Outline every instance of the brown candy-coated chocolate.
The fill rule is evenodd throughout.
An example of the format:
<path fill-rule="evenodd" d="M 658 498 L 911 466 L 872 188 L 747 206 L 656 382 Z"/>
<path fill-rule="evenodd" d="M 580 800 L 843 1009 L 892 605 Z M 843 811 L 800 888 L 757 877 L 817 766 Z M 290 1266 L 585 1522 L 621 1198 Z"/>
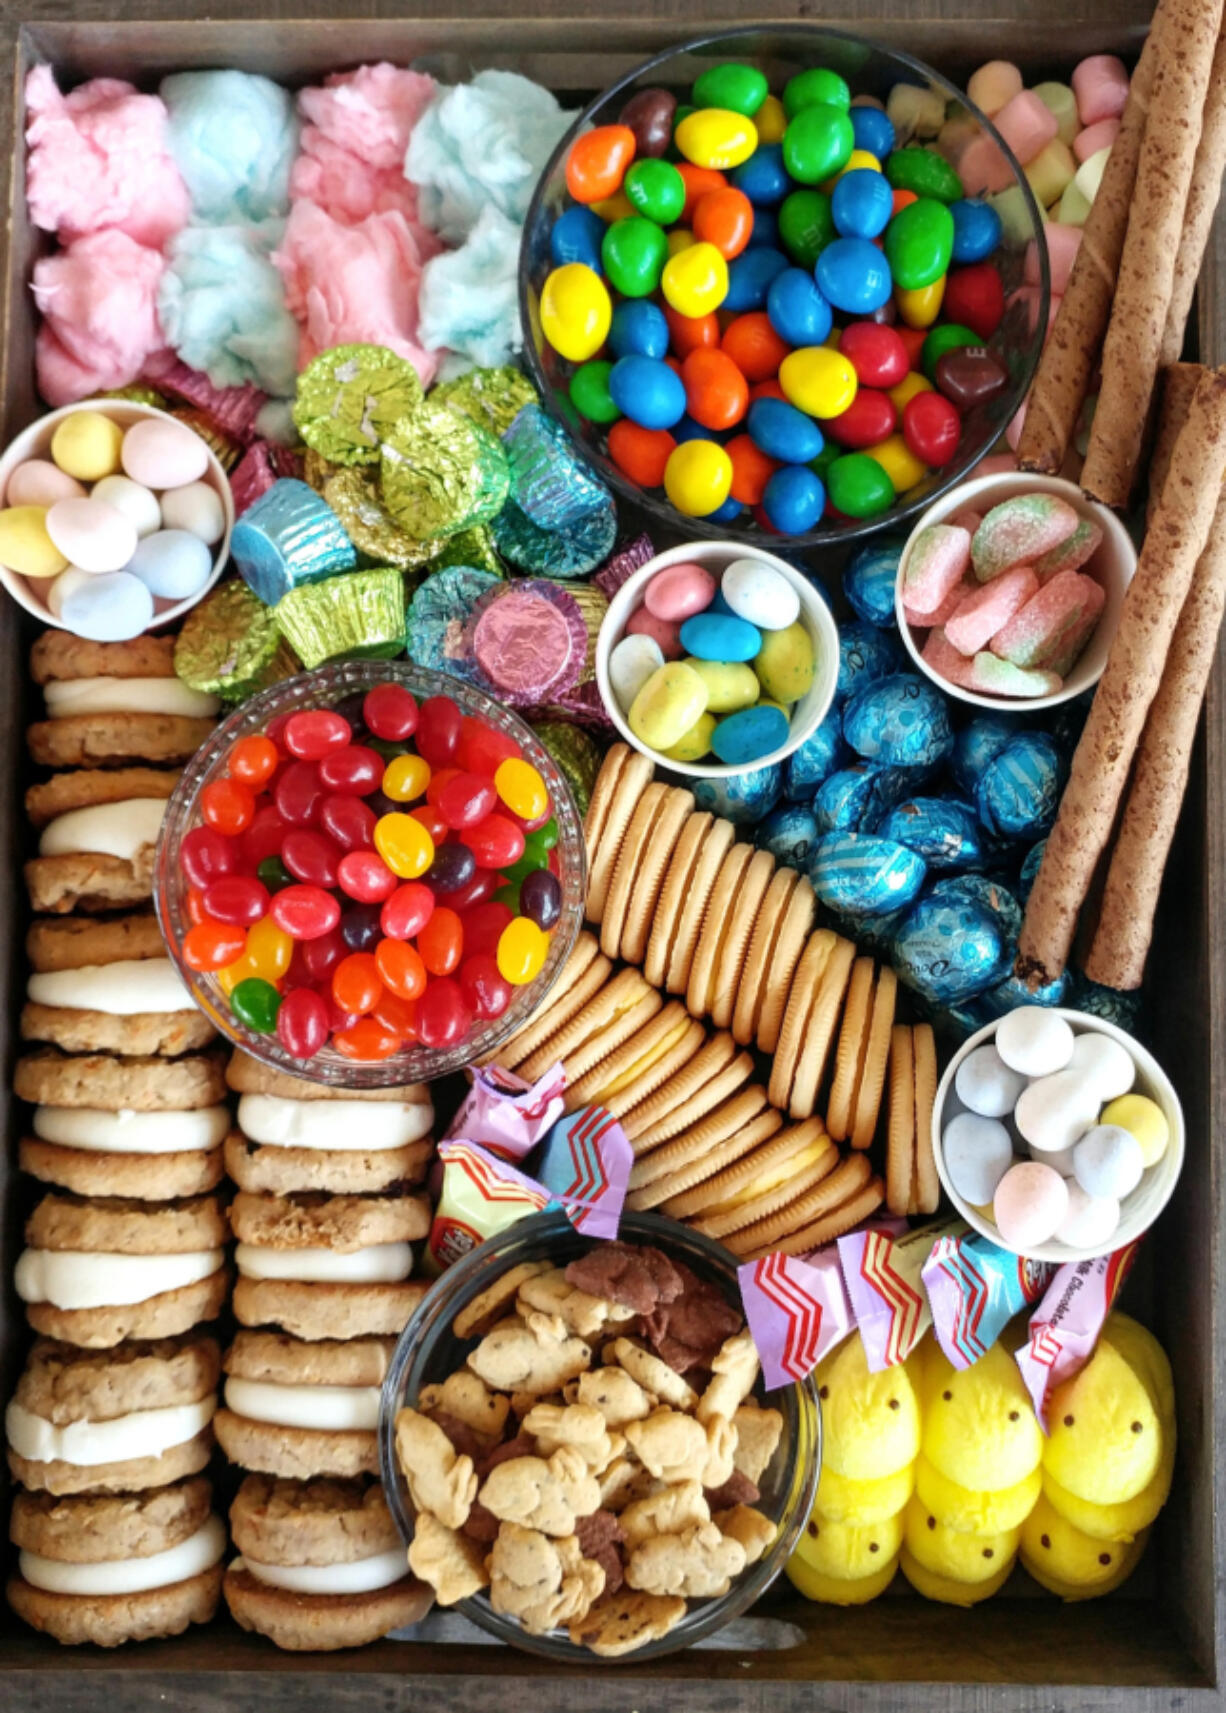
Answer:
<path fill-rule="evenodd" d="M 675 95 L 663 88 L 648 88 L 635 93 L 622 110 L 618 121 L 633 131 L 636 141 L 636 158 L 657 158 L 664 155 L 671 141 L 673 120 L 677 104 Z"/>
<path fill-rule="evenodd" d="M 948 350 L 936 363 L 935 376 L 937 388 L 961 411 L 966 412 L 998 395 L 1009 382 L 1008 372 L 992 352 L 982 347 L 969 346 Z"/>

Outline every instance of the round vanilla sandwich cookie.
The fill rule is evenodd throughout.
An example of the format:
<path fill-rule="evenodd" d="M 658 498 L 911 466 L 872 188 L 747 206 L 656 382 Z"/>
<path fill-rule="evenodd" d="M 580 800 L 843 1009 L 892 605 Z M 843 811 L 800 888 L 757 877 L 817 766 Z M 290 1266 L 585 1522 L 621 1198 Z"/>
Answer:
<path fill-rule="evenodd" d="M 39 1105 L 34 1108 L 29 1133 L 19 1142 L 19 1165 L 32 1176 L 83 1196 L 132 1198 L 151 1201 L 204 1194 L 216 1188 L 223 1176 L 223 1141 L 231 1125 L 228 1109 L 220 1105 L 183 1111 L 140 1112 Z"/>
<path fill-rule="evenodd" d="M 54 1494 L 134 1492 L 167 1485 L 206 1467 L 213 1444 L 213 1422 L 220 1371 L 220 1351 L 215 1339 L 197 1334 L 174 1339 L 126 1342 L 111 1350 L 90 1351 L 47 1339 L 36 1340 L 5 1414 L 8 1465 L 15 1480 L 28 1490 Z"/>
<path fill-rule="evenodd" d="M 195 1478 L 145 1494 L 57 1497 L 47 1494 L 16 1494 L 9 1533 L 18 1551 L 17 1569 L 5 1589 L 10 1606 L 25 1623 L 67 1645 L 117 1646 L 126 1642 L 177 1635 L 193 1623 L 207 1623 L 216 1612 L 221 1590 L 227 1531 L 221 1517 L 211 1513 L 208 1481 Z"/>
<path fill-rule="evenodd" d="M 214 1421 L 218 1441 L 229 1460 L 242 1468 L 295 1479 L 323 1476 L 349 1477 L 379 1473 L 377 1433 L 381 1386 L 396 1344 L 392 1337 L 306 1342 L 275 1331 L 242 1330 L 223 1359 L 226 1378 L 223 1406 Z"/>
<path fill-rule="evenodd" d="M 431 1590 L 408 1574 L 406 1553 L 379 1485 L 358 1480 L 319 1479 L 296 1481 L 253 1473 L 245 1478 L 230 1509 L 231 1533 L 239 1555 L 228 1567 L 223 1585 L 226 1602 L 235 1621 L 289 1651 L 330 1651 L 363 1645 L 420 1620 L 433 1603 Z"/>
<path fill-rule="evenodd" d="M 108 1348 L 128 1339 L 171 1337 L 217 1316 L 225 1302 L 227 1282 L 224 1245 L 229 1234 L 221 1204 L 215 1195 L 148 1203 L 120 1197 L 89 1199 L 51 1191 L 39 1203 L 26 1223 L 26 1245 L 15 1268 L 15 1286 L 32 1327 L 42 1334 L 91 1349 Z"/>
<path fill-rule="evenodd" d="M 283 1195 L 317 1190 L 331 1194 L 371 1194 L 423 1182 L 435 1153 L 432 1136 L 391 1148 L 336 1150 L 255 1143 L 236 1129 L 226 1135 L 222 1153 L 225 1173 L 241 1190 L 263 1194 Z"/>

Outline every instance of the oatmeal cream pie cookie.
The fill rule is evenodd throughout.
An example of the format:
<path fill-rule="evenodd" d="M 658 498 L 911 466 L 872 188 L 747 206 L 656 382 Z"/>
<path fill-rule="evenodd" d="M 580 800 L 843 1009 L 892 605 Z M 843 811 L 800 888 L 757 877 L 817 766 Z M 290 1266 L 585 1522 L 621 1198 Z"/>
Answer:
<path fill-rule="evenodd" d="M 231 1561 L 224 1578 L 224 1597 L 235 1621 L 289 1651 L 329 1651 L 364 1645 L 421 1620 L 433 1601 L 431 1590 L 408 1574 L 404 1548 L 378 1483 L 322 1478 L 302 1482 L 253 1473 L 245 1478 L 230 1509 L 231 1532 L 240 1556 Z"/>
<path fill-rule="evenodd" d="M 227 1534 L 222 1519 L 210 1511 L 211 1493 L 208 1481 L 197 1477 L 141 1494 L 59 1497 L 21 1492 L 14 1497 L 9 1536 L 19 1552 L 17 1570 L 6 1585 L 7 1602 L 23 1621 L 65 1645 L 118 1646 L 126 1642 L 177 1635 L 193 1623 L 208 1623 L 218 1607 Z"/>
<path fill-rule="evenodd" d="M 57 630 L 44 633 L 31 650 L 31 674 L 43 689 L 47 718 L 31 727 L 27 739 L 33 760 L 48 767 L 110 767 L 134 760 L 168 764 L 187 760 L 211 733 L 220 705 L 217 699 L 189 688 L 173 672 L 173 636 L 146 636 L 119 643 L 96 643 Z"/>
<path fill-rule="evenodd" d="M 58 1495 L 86 1492 L 137 1492 L 181 1480 L 206 1468 L 213 1443 L 212 1426 L 220 1368 L 219 1347 L 213 1338 L 193 1333 L 176 1339 L 127 1342 L 111 1350 L 88 1351 L 45 1338 L 35 1341 L 5 1415 L 8 1464 L 14 1479 L 27 1489 Z"/>
<path fill-rule="evenodd" d="M 218 1440 L 228 1459 L 242 1468 L 297 1479 L 325 1476 L 348 1477 L 379 1474 L 377 1433 L 381 1387 L 396 1343 L 392 1337 L 306 1342 L 275 1331 L 241 1330 L 224 1358 L 226 1396 L 214 1424 Z"/>
<path fill-rule="evenodd" d="M 58 775 L 27 792 L 27 814 L 40 829 L 37 855 L 24 863 L 24 876 L 34 911 L 62 916 L 74 911 L 96 914 L 147 902 L 151 898 L 154 852 L 166 806 L 177 781 L 177 774 L 140 766 L 111 774 L 98 769 Z"/>

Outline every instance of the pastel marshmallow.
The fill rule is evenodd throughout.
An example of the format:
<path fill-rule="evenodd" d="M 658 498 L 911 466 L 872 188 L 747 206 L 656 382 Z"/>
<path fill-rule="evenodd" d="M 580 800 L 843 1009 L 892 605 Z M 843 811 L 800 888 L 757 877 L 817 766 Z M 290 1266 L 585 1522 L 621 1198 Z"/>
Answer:
<path fill-rule="evenodd" d="M 1046 81 L 1034 86 L 1033 92 L 1055 116 L 1058 128 L 1057 135 L 1062 142 L 1071 146 L 1080 126 L 1075 95 L 1070 85 L 1054 81 Z"/>
<path fill-rule="evenodd" d="M 1028 564 L 1072 535 L 1079 523 L 1079 514 L 1067 501 L 1048 493 L 1017 494 L 989 510 L 971 542 L 971 558 L 976 577 L 982 582 L 988 582 L 1018 564 Z"/>
<path fill-rule="evenodd" d="M 1079 166 L 1073 182 L 1075 186 L 1088 203 L 1092 205 L 1097 194 L 1110 152 L 1110 148 L 1101 148 L 1087 158 Z"/>
<path fill-rule="evenodd" d="M 989 193 L 1004 191 L 1014 183 L 1013 168 L 993 137 L 984 132 L 970 141 L 960 155 L 957 170 L 967 196 L 974 197 Z"/>
<path fill-rule="evenodd" d="M 1011 62 L 996 60 L 985 63 L 973 73 L 967 85 L 967 94 L 972 103 L 990 118 L 994 118 L 1012 99 L 1023 91 L 1024 86 L 1021 70 Z"/>
<path fill-rule="evenodd" d="M 1083 163 L 1100 150 L 1109 149 L 1115 141 L 1120 127 L 1120 120 L 1115 117 L 1103 119 L 1079 132 L 1072 142 L 1072 152 L 1078 164 Z"/>
<path fill-rule="evenodd" d="M 918 535 L 908 554 L 903 576 L 903 593 L 906 606 L 917 613 L 933 614 L 963 577 L 971 561 L 972 539 L 967 531 L 952 525 L 938 524 L 930 526 Z"/>
<path fill-rule="evenodd" d="M 1039 580 L 1030 566 L 1017 566 L 986 585 L 977 585 L 961 601 L 944 625 L 946 638 L 961 653 L 969 657 L 986 648 L 992 639 L 1039 590 Z"/>
<path fill-rule="evenodd" d="M 1022 90 L 1011 98 L 995 117 L 996 128 L 1023 168 L 1035 159 L 1046 145 L 1057 137 L 1058 123 L 1053 113 L 1033 92 Z"/>
<path fill-rule="evenodd" d="M 990 644 L 993 653 L 1017 667 L 1041 671 L 1062 669 L 1057 663 L 1063 663 L 1062 677 L 1077 657 L 1068 658 L 1076 638 L 1077 653 L 1084 646 L 1105 604 L 1105 592 L 1093 579 L 1078 571 L 1063 571 L 1054 576 L 1003 625 Z"/>
<path fill-rule="evenodd" d="M 1072 149 L 1054 135 L 1022 170 L 1041 206 L 1047 208 L 1057 202 L 1067 187 L 1074 179 L 1078 164 Z"/>
<path fill-rule="evenodd" d="M 1124 110 L 1129 90 L 1129 74 L 1123 62 L 1115 55 L 1099 54 L 1089 56 L 1081 61 L 1072 73 L 1071 83 L 1077 102 L 1079 117 L 1083 126 L 1091 126 L 1103 119 L 1120 116 Z"/>

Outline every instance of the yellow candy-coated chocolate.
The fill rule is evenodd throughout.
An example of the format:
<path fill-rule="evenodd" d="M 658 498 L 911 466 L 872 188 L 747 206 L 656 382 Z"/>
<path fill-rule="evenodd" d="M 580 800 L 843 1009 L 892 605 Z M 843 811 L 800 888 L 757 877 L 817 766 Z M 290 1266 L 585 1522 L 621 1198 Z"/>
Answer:
<path fill-rule="evenodd" d="M 854 148 L 845 165 L 835 174 L 818 188 L 824 193 L 829 195 L 839 180 L 848 173 L 855 170 L 881 171 L 881 163 L 877 156 L 866 150 Z"/>
<path fill-rule="evenodd" d="M 46 528 L 47 507 L 27 505 L 10 507 L 0 512 L 0 562 L 14 572 L 40 579 L 53 577 L 66 568 L 69 562 L 54 544 Z"/>
<path fill-rule="evenodd" d="M 784 358 L 779 369 L 779 383 L 788 401 L 806 413 L 818 418 L 829 418 L 842 414 L 854 400 L 858 383 L 855 369 L 845 356 L 827 346 L 799 347 Z"/>
<path fill-rule="evenodd" d="M 805 695 L 812 686 L 815 669 L 815 653 L 813 639 L 803 622 L 797 621 L 783 629 L 763 633 L 763 644 L 753 663 L 753 668 L 763 689 L 768 697 L 781 703 L 791 703 Z"/>
<path fill-rule="evenodd" d="M 55 429 L 50 446 L 51 459 L 66 473 L 83 482 L 97 481 L 120 470 L 123 430 L 117 423 L 99 411 L 77 411 L 64 418 Z"/>
<path fill-rule="evenodd" d="M 686 516 L 705 516 L 718 509 L 729 496 L 733 474 L 731 459 L 723 447 L 714 441 L 692 440 L 675 447 L 665 465 L 664 487 L 670 502 Z"/>
<path fill-rule="evenodd" d="M 633 701 L 628 718 L 630 729 L 639 740 L 653 750 L 664 751 L 679 743 L 706 710 L 707 689 L 703 680 L 683 661 L 667 663 L 656 670 L 641 688 Z"/>
<path fill-rule="evenodd" d="M 895 296 L 899 313 L 906 326 L 916 329 L 929 327 L 935 322 L 940 312 L 945 290 L 945 276 L 943 275 L 929 285 L 909 290 L 896 289 Z"/>
<path fill-rule="evenodd" d="M 712 735 L 717 722 L 713 714 L 704 712 L 678 742 L 663 752 L 669 759 L 684 763 L 691 763 L 701 760 L 710 753 Z"/>
<path fill-rule="evenodd" d="M 619 220 L 635 216 L 638 212 L 624 191 L 618 190 L 612 196 L 590 205 L 595 213 L 607 223 L 611 224 Z"/>
<path fill-rule="evenodd" d="M 768 94 L 754 115 L 754 123 L 760 144 L 778 143 L 782 141 L 788 123 L 786 113 L 781 100 L 775 94 Z"/>
<path fill-rule="evenodd" d="M 667 234 L 667 250 L 670 258 L 677 255 L 693 247 L 697 241 L 690 229 L 678 227 L 672 230 Z"/>
<path fill-rule="evenodd" d="M 726 259 L 712 243 L 696 242 L 673 254 L 665 264 L 661 276 L 661 288 L 666 301 L 677 313 L 690 318 L 698 318 L 718 308 L 728 291 L 728 271 Z"/>
<path fill-rule="evenodd" d="M 725 170 L 739 166 L 753 154 L 758 144 L 758 132 L 753 120 L 737 112 L 719 108 L 704 108 L 691 113 L 677 126 L 674 138 L 677 149 L 688 162 L 701 167 Z"/>
<path fill-rule="evenodd" d="M 1169 1143 L 1170 1135 L 1169 1125 L 1160 1107 L 1151 1098 L 1135 1093 L 1129 1093 L 1112 1100 L 1102 1111 L 1099 1122 L 1104 1125 L 1114 1125 L 1124 1129 L 1134 1136 L 1141 1148 L 1143 1164 L 1146 1168 L 1153 1166 L 1162 1158 Z"/>
<path fill-rule="evenodd" d="M 702 678 L 707 688 L 707 711 L 717 714 L 732 712 L 752 705 L 759 701 L 761 691 L 758 679 L 752 668 L 746 664 L 686 658 L 685 663 Z"/>
<path fill-rule="evenodd" d="M 609 331 L 612 317 L 611 301 L 603 280 L 590 268 L 580 263 L 569 263 L 552 271 L 545 281 L 540 300 L 540 317 L 543 334 L 553 348 L 568 361 L 583 362 L 594 356 L 604 343 Z"/>
<path fill-rule="evenodd" d="M 896 493 L 903 493 L 918 483 L 927 474 L 927 467 L 913 453 L 901 433 L 896 433 L 876 445 L 866 448 L 867 455 L 879 464 L 890 478 Z"/>
<path fill-rule="evenodd" d="M 898 385 L 887 390 L 889 397 L 900 416 L 911 399 L 921 393 L 934 390 L 931 384 L 923 374 L 913 370 L 908 373 Z"/>

